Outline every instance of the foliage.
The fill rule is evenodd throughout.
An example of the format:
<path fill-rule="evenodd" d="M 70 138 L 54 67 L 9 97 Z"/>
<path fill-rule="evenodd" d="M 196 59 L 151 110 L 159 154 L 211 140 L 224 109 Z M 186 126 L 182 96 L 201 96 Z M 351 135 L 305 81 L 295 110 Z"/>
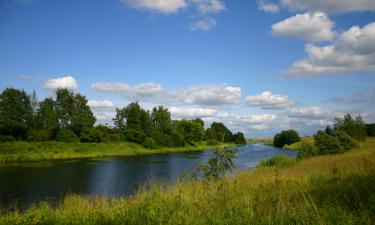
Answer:
<path fill-rule="evenodd" d="M 184 120 L 177 121 L 176 124 L 176 129 L 183 135 L 183 139 L 184 139 L 186 143 L 190 144 L 194 142 L 199 142 L 203 140 L 205 130 L 204 129 L 203 124 L 198 121 L 192 120 L 188 120 L 182 119 Z"/>
<path fill-rule="evenodd" d="M 31 126 L 33 113 L 29 97 L 24 90 L 21 91 L 13 88 L 6 88 L 0 95 L 0 134 L 7 136 L 12 136 L 17 139 L 26 139 L 28 131 Z"/>
<path fill-rule="evenodd" d="M 35 128 L 38 129 L 46 131 L 48 133 L 48 137 L 47 140 L 50 140 L 55 139 L 56 136 L 60 126 L 59 123 L 59 119 L 57 114 L 55 110 L 55 103 L 53 99 L 51 98 L 46 98 L 45 100 L 39 103 L 39 107 L 37 110 L 35 121 Z"/>
<path fill-rule="evenodd" d="M 312 143 L 307 142 L 303 142 L 301 145 L 301 147 L 298 152 L 297 157 L 299 159 L 309 158 L 314 156 L 318 155 L 318 150 L 316 146 Z"/>
<path fill-rule="evenodd" d="M 268 167 L 277 166 L 281 167 L 293 165 L 296 161 L 295 158 L 290 158 L 286 155 L 280 155 L 267 159 L 261 160 L 259 164 L 259 167 Z"/>
<path fill-rule="evenodd" d="M 288 145 L 301 141 L 301 140 L 297 131 L 291 130 L 285 130 L 280 133 L 276 134 L 273 141 L 274 146 L 282 148 L 284 145 Z"/>
<path fill-rule="evenodd" d="M 375 123 L 371 123 L 373 124 L 368 124 L 364 125 L 366 126 L 367 135 L 370 136 L 375 136 Z"/>
<path fill-rule="evenodd" d="M 223 123 L 213 122 L 210 127 L 206 131 L 206 140 L 216 140 L 220 142 L 232 142 L 233 140 L 233 135 L 232 133 Z"/>
<path fill-rule="evenodd" d="M 350 136 L 352 138 L 358 141 L 363 141 L 366 139 L 367 135 L 366 127 L 364 122 L 361 116 L 360 115 L 355 118 L 355 121 L 350 114 L 346 114 L 343 119 L 339 118 L 335 118 L 334 130 L 339 130 L 344 132 Z"/>
<path fill-rule="evenodd" d="M 12 142 L 17 140 L 12 136 L 0 135 L 0 143 L 5 142 Z"/>
<path fill-rule="evenodd" d="M 56 141 L 63 142 L 79 142 L 79 139 L 72 130 L 68 129 L 61 129 L 57 134 Z"/>
<path fill-rule="evenodd" d="M 238 132 L 233 135 L 233 140 L 235 143 L 236 144 L 246 144 L 246 140 L 244 134 L 242 132 Z"/>
<path fill-rule="evenodd" d="M 198 171 L 202 171 L 203 173 L 204 178 L 211 179 L 216 179 L 220 177 L 224 177 L 226 172 L 228 171 L 232 171 L 234 167 L 233 160 L 236 156 L 237 149 L 233 147 L 226 147 L 222 148 L 217 148 L 214 153 L 214 157 L 209 159 L 207 163 L 199 165 L 198 167 Z"/>
<path fill-rule="evenodd" d="M 101 133 L 99 129 L 91 128 L 85 128 L 81 131 L 80 136 L 80 141 L 84 143 L 87 142 L 95 142 L 97 143 L 102 142 L 103 138 L 103 134 Z"/>
<path fill-rule="evenodd" d="M 327 154 L 333 154 L 343 152 L 344 149 L 343 148 L 338 138 L 332 135 L 329 135 L 327 132 L 319 131 L 314 135 L 315 145 L 316 146 L 318 150 L 318 154 L 322 155 Z"/>
<path fill-rule="evenodd" d="M 146 137 L 143 143 L 142 144 L 143 147 L 148 149 L 152 149 L 157 147 L 156 141 L 151 137 Z"/>

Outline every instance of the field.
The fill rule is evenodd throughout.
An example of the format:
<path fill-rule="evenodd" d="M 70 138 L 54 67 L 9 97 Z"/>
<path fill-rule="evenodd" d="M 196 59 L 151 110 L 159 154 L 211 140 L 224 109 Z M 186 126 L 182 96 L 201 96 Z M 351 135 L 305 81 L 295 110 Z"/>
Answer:
<path fill-rule="evenodd" d="M 159 224 L 328 224 L 374 224 L 375 212 L 375 138 L 368 138 L 361 148 L 354 149 L 344 154 L 321 156 L 299 161 L 289 165 L 277 165 L 270 167 L 260 167 L 254 171 L 242 172 L 233 177 L 214 181 L 206 181 L 183 179 L 173 184 L 162 184 L 154 183 L 151 190 L 140 190 L 137 195 L 127 198 L 88 197 L 71 194 L 65 197 L 64 201 L 54 206 L 47 202 L 36 205 L 23 212 L 13 209 L 3 210 L 0 219 L 0 224 L 148 224 L 152 225 Z"/>
<path fill-rule="evenodd" d="M 206 145 L 204 142 L 198 143 L 194 146 L 190 146 L 171 148 L 147 149 L 140 145 L 133 143 L 126 142 L 116 143 L 74 143 L 52 142 L 7 142 L 5 143 L 0 143 L 0 163 L 20 162 L 27 161 L 47 160 L 70 159 L 117 156 L 143 155 L 150 154 L 158 154 L 176 152 L 197 151 L 217 147 Z M 233 144 L 223 144 L 222 146 L 235 145 Z"/>

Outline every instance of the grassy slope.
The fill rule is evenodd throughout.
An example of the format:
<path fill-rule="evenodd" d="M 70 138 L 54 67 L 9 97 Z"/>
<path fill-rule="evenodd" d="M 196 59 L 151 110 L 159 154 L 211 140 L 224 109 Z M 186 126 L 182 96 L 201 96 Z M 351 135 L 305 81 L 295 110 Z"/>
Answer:
<path fill-rule="evenodd" d="M 245 172 L 238 174 L 234 178 L 210 182 L 205 181 L 181 181 L 173 185 L 164 186 L 156 185 L 149 191 L 140 191 L 138 195 L 128 198 L 119 198 L 111 200 L 104 197 L 89 198 L 84 196 L 70 195 L 57 207 L 53 207 L 47 203 L 42 203 L 22 213 L 16 212 L 4 213 L 0 220 L 0 224 L 148 224 L 296 224 L 373 224 L 375 216 L 375 138 L 367 140 L 362 148 L 338 155 L 321 156 L 300 161 L 291 166 L 283 167 L 262 167 L 252 172 Z"/>
<path fill-rule="evenodd" d="M 214 146 L 208 146 L 203 143 L 198 144 L 195 146 L 190 146 L 174 148 L 146 149 L 140 145 L 132 143 L 73 143 L 51 142 L 8 142 L 6 143 L 0 143 L 0 163 L 14 162 L 19 161 L 52 160 L 57 159 L 68 159 L 83 158 L 100 157 L 117 156 L 140 155 L 149 154 L 166 153 L 177 152 L 194 151 L 206 149 Z"/>
<path fill-rule="evenodd" d="M 298 149 L 296 150 L 301 149 L 302 142 L 303 143 L 309 143 L 314 144 L 314 138 L 312 137 L 302 137 L 300 142 L 295 143 L 290 145 L 286 145 L 282 148 L 287 149 L 294 149 L 292 150 Z"/>

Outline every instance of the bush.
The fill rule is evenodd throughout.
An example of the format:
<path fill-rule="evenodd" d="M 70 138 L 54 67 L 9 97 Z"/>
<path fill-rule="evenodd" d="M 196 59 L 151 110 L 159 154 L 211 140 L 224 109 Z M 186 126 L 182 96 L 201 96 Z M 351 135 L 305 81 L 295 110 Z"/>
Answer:
<path fill-rule="evenodd" d="M 288 145 L 301 141 L 301 140 L 298 133 L 296 131 L 292 130 L 286 130 L 279 133 L 274 136 L 274 140 L 273 142 L 274 146 L 281 148 L 285 145 Z"/>
<path fill-rule="evenodd" d="M 102 141 L 105 142 L 118 142 L 116 143 L 124 141 L 124 136 L 121 134 L 117 133 L 113 133 L 111 134 L 105 134 Z"/>
<path fill-rule="evenodd" d="M 152 149 L 157 147 L 157 145 L 155 141 L 152 137 L 147 137 L 142 144 L 143 146 L 144 147 L 148 149 Z"/>
<path fill-rule="evenodd" d="M 207 140 L 206 143 L 207 146 L 215 146 L 221 144 L 216 140 Z"/>
<path fill-rule="evenodd" d="M 341 147 L 342 145 L 343 150 L 349 150 L 354 147 L 356 145 L 353 139 L 346 133 L 342 131 L 338 130 L 337 131 L 335 130 L 332 135 L 338 139 L 340 143 Z"/>
<path fill-rule="evenodd" d="M 103 137 L 102 138 L 102 134 L 99 130 L 92 128 L 84 128 L 80 134 L 80 141 L 83 142 L 94 142 L 98 143 L 102 141 Z"/>
<path fill-rule="evenodd" d="M 5 142 L 13 142 L 17 140 L 12 136 L 0 135 L 0 143 Z"/>
<path fill-rule="evenodd" d="M 145 133 L 139 130 L 131 129 L 127 129 L 125 132 L 125 139 L 130 142 L 134 142 L 140 144 L 142 144 L 144 141 L 146 137 Z"/>
<path fill-rule="evenodd" d="M 301 147 L 298 152 L 297 157 L 299 159 L 307 158 L 312 157 L 318 155 L 318 149 L 312 143 L 302 142 Z"/>
<path fill-rule="evenodd" d="M 37 141 L 39 142 L 44 141 L 48 141 L 50 138 L 50 132 L 47 130 L 34 130 L 30 132 L 28 137 L 27 140 L 28 141 Z"/>
<path fill-rule="evenodd" d="M 59 131 L 57 135 L 56 141 L 63 142 L 79 142 L 79 138 L 75 135 L 73 131 L 69 129 L 63 129 Z"/>
<path fill-rule="evenodd" d="M 343 151 L 343 147 L 342 147 L 338 138 L 334 136 L 330 135 L 325 132 L 321 131 L 318 131 L 318 133 L 314 135 L 315 144 L 318 150 L 318 154 L 322 155 L 327 154 L 333 154 L 338 153 Z"/>
<path fill-rule="evenodd" d="M 246 144 L 246 140 L 243 133 L 242 132 L 238 132 L 233 135 L 233 139 L 236 145 L 237 144 Z"/>
<path fill-rule="evenodd" d="M 366 126 L 366 131 L 368 136 L 375 136 L 375 123 L 371 123 L 373 124 L 368 124 L 364 125 Z"/>
<path fill-rule="evenodd" d="M 296 161 L 294 158 L 289 158 L 288 156 L 284 155 L 280 155 L 267 159 L 261 160 L 259 164 L 259 167 L 263 167 L 278 166 L 282 167 L 285 166 L 293 165 Z"/>

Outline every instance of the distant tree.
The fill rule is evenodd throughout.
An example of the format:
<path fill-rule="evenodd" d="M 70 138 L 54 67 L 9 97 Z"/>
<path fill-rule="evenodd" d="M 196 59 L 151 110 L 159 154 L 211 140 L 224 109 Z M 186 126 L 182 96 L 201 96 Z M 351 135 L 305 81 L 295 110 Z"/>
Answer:
<path fill-rule="evenodd" d="M 236 144 L 246 144 L 246 140 L 244 134 L 242 132 L 238 132 L 233 135 L 233 139 Z"/>
<path fill-rule="evenodd" d="M 31 126 L 33 115 L 33 110 L 31 105 L 29 96 L 27 95 L 25 91 L 21 91 L 13 88 L 6 88 L 0 95 L 0 134 L 4 135 L 8 135 L 18 139 L 25 139 L 29 130 Z"/>
<path fill-rule="evenodd" d="M 181 131 L 182 134 L 185 142 L 189 144 L 190 144 L 193 142 L 198 142 L 202 140 L 204 135 L 204 128 L 201 123 L 196 121 L 197 120 L 188 120 L 182 119 L 184 120 L 177 121 L 176 124 L 176 129 Z"/>
<path fill-rule="evenodd" d="M 87 128 L 87 127 L 83 129 L 80 134 L 80 141 L 83 142 L 95 142 L 97 143 L 102 142 L 103 138 L 103 134 L 100 131 L 100 130 L 93 128 Z"/>
<path fill-rule="evenodd" d="M 173 134 L 173 124 L 171 118 L 170 112 L 165 108 L 162 106 L 157 106 L 159 107 L 154 107 L 151 114 L 151 118 L 153 129 L 152 137 L 159 145 L 171 147 L 175 145 L 172 134 Z"/>
<path fill-rule="evenodd" d="M 55 110 L 55 103 L 53 99 L 51 98 L 46 98 L 41 102 L 39 103 L 39 107 L 36 114 L 35 119 L 35 129 L 39 131 L 42 130 L 46 132 L 47 134 L 47 140 L 54 139 L 56 138 L 57 133 L 59 129 L 59 123 L 58 116 Z"/>
<path fill-rule="evenodd" d="M 62 129 L 71 129 L 78 137 L 81 132 L 84 128 L 92 128 L 96 121 L 93 113 L 90 108 L 87 104 L 87 101 L 85 97 L 77 93 L 73 93 L 67 89 L 60 89 L 56 91 L 56 95 L 55 108 L 57 114 L 61 130 Z"/>
<path fill-rule="evenodd" d="M 208 135 L 213 136 L 211 137 L 216 139 L 215 140 L 222 142 L 232 142 L 233 140 L 233 136 L 232 132 L 222 123 L 214 122 L 211 125 L 210 130 Z M 207 135 L 207 132 L 206 133 Z"/>
<path fill-rule="evenodd" d="M 359 115 L 354 120 L 350 114 L 346 114 L 343 119 L 339 118 L 335 119 L 334 129 L 336 130 L 340 130 L 344 132 L 354 139 L 360 141 L 362 141 L 366 139 L 367 134 L 365 124 L 361 116 Z"/>
<path fill-rule="evenodd" d="M 285 145 L 289 145 L 300 141 L 301 140 L 299 135 L 298 132 L 297 132 L 293 130 L 285 130 L 280 133 L 276 134 L 273 141 L 274 146 L 282 148 Z"/>

